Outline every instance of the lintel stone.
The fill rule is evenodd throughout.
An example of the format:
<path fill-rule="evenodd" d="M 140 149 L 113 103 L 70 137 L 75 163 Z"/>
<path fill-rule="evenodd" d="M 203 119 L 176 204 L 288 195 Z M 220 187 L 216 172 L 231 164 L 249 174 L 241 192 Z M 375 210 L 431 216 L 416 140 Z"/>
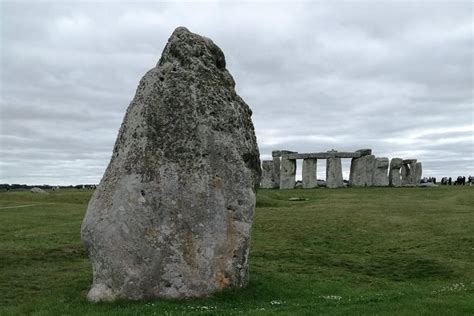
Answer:
<path fill-rule="evenodd" d="M 361 156 L 371 155 L 372 153 L 372 149 L 360 149 L 355 151 L 361 154 Z"/>

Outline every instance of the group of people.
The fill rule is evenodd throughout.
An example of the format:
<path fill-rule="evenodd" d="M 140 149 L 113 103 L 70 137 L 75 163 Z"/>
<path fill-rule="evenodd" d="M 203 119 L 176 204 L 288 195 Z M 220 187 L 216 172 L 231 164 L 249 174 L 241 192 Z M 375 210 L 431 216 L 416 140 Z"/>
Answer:
<path fill-rule="evenodd" d="M 421 179 L 420 183 L 431 183 L 436 184 L 436 178 L 434 177 L 423 177 L 425 178 Z"/>
<path fill-rule="evenodd" d="M 444 185 L 464 185 L 468 184 L 470 185 L 474 183 L 474 178 L 473 176 L 469 176 L 466 183 L 466 177 L 464 176 L 458 176 L 454 183 L 451 177 L 443 177 L 441 181 L 441 184 Z"/>

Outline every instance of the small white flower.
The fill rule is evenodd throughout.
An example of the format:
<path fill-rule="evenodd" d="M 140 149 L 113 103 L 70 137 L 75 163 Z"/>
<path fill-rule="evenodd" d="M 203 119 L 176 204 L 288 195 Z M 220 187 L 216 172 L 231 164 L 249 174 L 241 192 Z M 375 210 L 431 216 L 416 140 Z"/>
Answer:
<path fill-rule="evenodd" d="M 327 295 L 325 296 L 319 296 L 319 298 L 322 298 L 328 300 L 341 300 L 342 298 L 341 296 L 333 295 Z"/>
<path fill-rule="evenodd" d="M 462 283 L 454 283 L 456 284 L 449 285 L 438 290 L 432 291 L 433 294 L 439 294 L 445 292 L 455 292 L 462 291 L 466 290 L 465 285 Z"/>

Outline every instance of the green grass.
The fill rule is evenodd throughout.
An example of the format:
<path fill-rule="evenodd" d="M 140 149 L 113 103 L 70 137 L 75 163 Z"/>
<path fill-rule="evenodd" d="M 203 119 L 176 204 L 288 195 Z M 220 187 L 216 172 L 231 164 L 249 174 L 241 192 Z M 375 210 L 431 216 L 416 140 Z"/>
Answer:
<path fill-rule="evenodd" d="M 45 195 L 33 194 L 27 191 L 0 192 L 0 315 L 204 315 L 242 314 L 247 315 L 313 315 L 317 314 L 338 315 L 474 315 L 474 187 L 439 187 L 435 188 L 368 188 L 296 190 L 259 190 L 255 223 L 254 221 L 251 251 L 251 279 L 249 288 L 221 293 L 209 298 L 180 301 L 168 300 L 90 304 L 84 299 L 91 282 L 91 268 L 80 241 L 80 226 L 91 192 L 76 190 L 62 190 Z M 308 201 L 287 201 L 291 197 L 305 197 Z M 16 208 L 5 207 L 31 204 L 35 206 Z"/>

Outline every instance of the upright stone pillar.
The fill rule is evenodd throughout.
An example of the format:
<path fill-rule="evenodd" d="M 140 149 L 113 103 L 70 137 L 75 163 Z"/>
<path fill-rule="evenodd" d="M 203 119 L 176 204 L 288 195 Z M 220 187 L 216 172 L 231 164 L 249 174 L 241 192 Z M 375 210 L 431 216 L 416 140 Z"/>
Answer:
<path fill-rule="evenodd" d="M 334 188 L 343 187 L 344 185 L 343 181 L 342 170 L 341 159 L 339 158 L 328 158 L 326 164 L 326 187 L 330 188 Z"/>
<path fill-rule="evenodd" d="M 411 178 L 411 172 L 410 168 L 408 164 L 402 164 L 401 172 L 402 186 L 407 186 L 411 185 L 410 176 Z"/>
<path fill-rule="evenodd" d="M 415 167 L 417 160 L 415 159 L 404 159 L 401 171 L 402 186 L 412 186 L 416 185 L 415 175 L 416 165 Z"/>
<path fill-rule="evenodd" d="M 178 27 L 170 37 L 156 66 L 149 70 L 140 81 L 134 98 L 128 108 L 117 137 L 110 162 L 89 203 L 81 228 L 81 237 L 91 262 L 93 282 L 86 299 L 92 301 L 174 299 L 207 297 L 219 291 L 244 288 L 249 282 L 249 248 L 256 201 L 256 193 L 261 177 L 261 163 L 249 106 L 237 94 L 234 88 L 235 83 L 227 69 L 224 54 L 210 39 L 191 32 L 183 27 Z"/>
<path fill-rule="evenodd" d="M 401 180 L 400 168 L 401 168 L 403 164 L 403 160 L 400 158 L 392 158 L 389 169 L 389 185 L 395 187 L 399 187 L 402 185 Z"/>
<path fill-rule="evenodd" d="M 317 170 L 317 159 L 305 159 L 303 160 L 302 169 L 302 187 L 305 188 L 312 188 L 317 187 L 317 176 L 316 178 Z"/>
<path fill-rule="evenodd" d="M 294 159 L 288 159 L 288 156 L 284 153 L 281 158 L 280 179 L 280 189 L 294 189 L 295 187 L 296 164 L 296 160 Z"/>
<path fill-rule="evenodd" d="M 273 188 L 273 160 L 265 160 L 263 161 L 262 162 L 262 172 L 261 185 L 260 187 L 264 189 L 268 189 Z"/>
<path fill-rule="evenodd" d="M 272 151 L 273 165 L 273 178 L 272 176 L 273 182 L 272 187 L 275 188 L 279 188 L 280 184 L 280 160 L 281 152 L 279 151 Z"/>
<path fill-rule="evenodd" d="M 372 151 L 371 149 L 362 149 L 355 152 L 360 152 L 362 156 L 358 158 L 354 158 L 351 160 L 351 164 L 349 182 L 350 186 L 373 186 L 373 178 L 375 166 L 375 156 L 371 155 Z"/>
<path fill-rule="evenodd" d="M 375 165 L 373 177 L 373 185 L 376 186 L 388 186 L 389 184 L 388 174 L 389 160 L 388 158 L 375 158 Z"/>
<path fill-rule="evenodd" d="M 417 162 L 415 165 L 415 184 L 418 185 L 420 184 L 422 176 L 422 164 L 421 162 Z"/>

